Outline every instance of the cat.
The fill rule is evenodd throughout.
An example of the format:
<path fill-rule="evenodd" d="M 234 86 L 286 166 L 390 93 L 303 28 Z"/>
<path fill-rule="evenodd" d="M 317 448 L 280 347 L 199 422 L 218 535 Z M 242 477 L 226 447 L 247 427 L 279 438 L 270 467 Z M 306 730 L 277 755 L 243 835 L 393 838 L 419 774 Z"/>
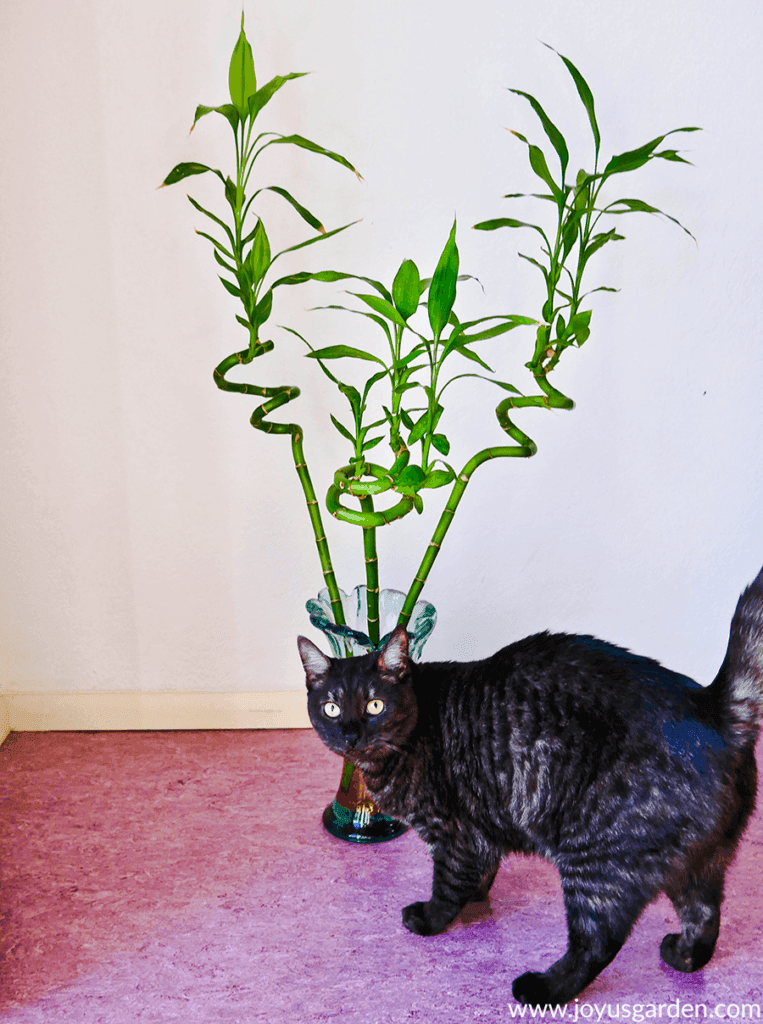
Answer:
<path fill-rule="evenodd" d="M 706 688 L 656 662 L 590 636 L 541 633 L 513 643 L 487 659 L 468 663 L 415 663 L 409 658 L 406 628 L 397 626 L 379 652 L 346 659 L 330 659 L 304 636 L 297 641 L 306 676 L 310 720 L 326 747 L 357 765 L 380 810 L 412 826 L 427 843 L 433 860 L 432 898 L 403 908 L 403 925 L 423 936 L 441 933 L 468 901 L 486 899 L 503 855 L 513 852 L 541 854 L 559 870 L 567 919 L 569 945 L 565 954 L 542 973 L 528 971 L 513 982 L 513 995 L 522 1005 L 562 1005 L 577 996 L 615 958 L 645 906 L 662 890 L 673 901 L 682 931 L 664 936 L 660 948 L 661 959 L 679 972 L 700 970 L 712 956 L 718 935 L 724 876 L 756 801 L 755 743 L 763 699 L 763 569 L 737 602 L 725 659 L 713 684 Z"/>

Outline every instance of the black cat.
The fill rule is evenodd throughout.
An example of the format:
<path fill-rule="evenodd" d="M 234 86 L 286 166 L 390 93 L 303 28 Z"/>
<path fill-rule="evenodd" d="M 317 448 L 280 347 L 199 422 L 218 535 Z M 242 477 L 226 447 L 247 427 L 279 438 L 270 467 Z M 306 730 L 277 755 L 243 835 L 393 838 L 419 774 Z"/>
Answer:
<path fill-rule="evenodd" d="M 510 852 L 538 853 L 554 863 L 560 874 L 570 942 L 566 954 L 543 973 L 525 973 L 514 981 L 513 994 L 522 1004 L 563 1004 L 579 994 L 616 956 L 645 906 L 662 890 L 672 899 L 682 932 L 664 936 L 659 952 L 666 963 L 683 973 L 698 970 L 710 960 L 718 937 L 724 876 L 756 800 L 755 745 L 763 697 L 763 569 L 736 605 L 726 657 L 714 682 L 707 689 L 647 658 L 587 636 L 539 634 L 512 644 L 486 660 L 470 663 L 413 663 L 408 656 L 408 633 L 398 626 L 380 652 L 349 659 L 330 659 L 303 636 L 297 642 L 307 678 L 309 718 L 326 746 L 357 764 L 380 810 L 411 825 L 429 845 L 434 864 L 431 900 L 405 906 L 402 923 L 415 934 L 441 933 L 468 901 L 486 898 L 502 856 Z"/>

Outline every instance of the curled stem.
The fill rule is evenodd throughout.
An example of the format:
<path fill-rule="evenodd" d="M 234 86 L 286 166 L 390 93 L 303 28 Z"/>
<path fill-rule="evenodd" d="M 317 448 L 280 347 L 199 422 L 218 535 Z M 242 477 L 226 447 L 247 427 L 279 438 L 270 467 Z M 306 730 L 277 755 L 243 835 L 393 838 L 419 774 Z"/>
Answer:
<path fill-rule="evenodd" d="M 449 498 L 437 524 L 431 540 L 409 590 L 398 620 L 399 625 L 407 625 L 441 547 L 444 538 L 452 522 L 458 505 L 475 470 L 484 463 L 497 458 L 510 457 L 526 458 L 535 455 L 537 447 L 533 440 L 510 420 L 509 409 L 531 406 L 545 408 L 574 409 L 574 402 L 552 386 L 548 381 L 543 368 L 534 368 L 533 373 L 543 395 L 510 397 L 501 402 L 496 410 L 496 416 L 503 430 L 519 443 L 513 446 L 490 447 L 479 452 L 468 461 L 454 483 Z"/>
<path fill-rule="evenodd" d="M 334 620 L 337 625 L 345 624 L 340 594 L 333 569 L 328 543 L 322 521 L 320 510 L 303 452 L 303 430 L 298 424 L 274 422 L 265 419 L 271 412 L 297 398 L 300 393 L 299 388 L 290 386 L 262 387 L 254 384 L 230 382 L 225 378 L 228 371 L 238 365 L 251 363 L 252 359 L 272 349 L 273 342 L 257 342 L 255 346 L 228 356 L 214 369 L 214 380 L 219 389 L 269 399 L 254 410 L 249 421 L 254 428 L 272 434 L 290 434 L 292 455 L 296 471 L 304 493 L 323 575 L 329 594 Z"/>
<path fill-rule="evenodd" d="M 368 529 L 383 526 L 407 514 L 414 507 L 415 499 L 411 496 L 403 495 L 400 501 L 388 509 L 381 511 L 374 511 L 373 502 L 364 505 L 364 499 L 389 490 L 394 484 L 393 472 L 375 464 L 365 463 L 362 469 L 364 475 L 372 476 L 374 480 L 364 481 L 357 478 L 356 467 L 349 465 L 341 468 L 335 475 L 334 484 L 329 488 L 326 499 L 326 506 L 331 515 L 339 520 Z M 350 509 L 341 503 L 340 498 L 343 493 L 347 493 L 359 499 L 361 504 L 361 510 Z M 403 462 L 403 455 L 396 464 Z"/>

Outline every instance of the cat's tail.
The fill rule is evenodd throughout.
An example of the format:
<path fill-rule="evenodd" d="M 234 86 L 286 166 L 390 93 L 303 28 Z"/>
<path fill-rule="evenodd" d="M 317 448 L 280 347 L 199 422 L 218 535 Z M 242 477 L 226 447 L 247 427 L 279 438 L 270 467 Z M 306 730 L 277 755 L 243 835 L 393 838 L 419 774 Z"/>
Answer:
<path fill-rule="evenodd" d="M 725 728 L 727 742 L 740 747 L 755 743 L 758 734 L 760 717 L 763 710 L 763 569 L 740 597 L 731 624 L 729 643 L 723 663 L 716 678 L 708 690 Z"/>

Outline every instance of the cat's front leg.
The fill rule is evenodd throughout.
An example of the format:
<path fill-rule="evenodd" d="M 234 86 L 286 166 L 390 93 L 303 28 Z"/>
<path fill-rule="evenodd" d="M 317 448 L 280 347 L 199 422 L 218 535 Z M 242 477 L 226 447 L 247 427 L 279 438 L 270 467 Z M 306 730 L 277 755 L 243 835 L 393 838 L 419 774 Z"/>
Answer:
<path fill-rule="evenodd" d="M 456 849 L 439 845 L 431 847 L 433 862 L 432 896 L 429 901 L 413 903 L 403 909 L 402 920 L 405 927 L 415 934 L 430 935 L 441 933 L 450 924 L 466 903 L 478 899 L 487 899 L 487 892 L 497 870 L 497 861 L 486 868 L 484 861 L 477 858 L 473 851 L 464 848 Z"/>

